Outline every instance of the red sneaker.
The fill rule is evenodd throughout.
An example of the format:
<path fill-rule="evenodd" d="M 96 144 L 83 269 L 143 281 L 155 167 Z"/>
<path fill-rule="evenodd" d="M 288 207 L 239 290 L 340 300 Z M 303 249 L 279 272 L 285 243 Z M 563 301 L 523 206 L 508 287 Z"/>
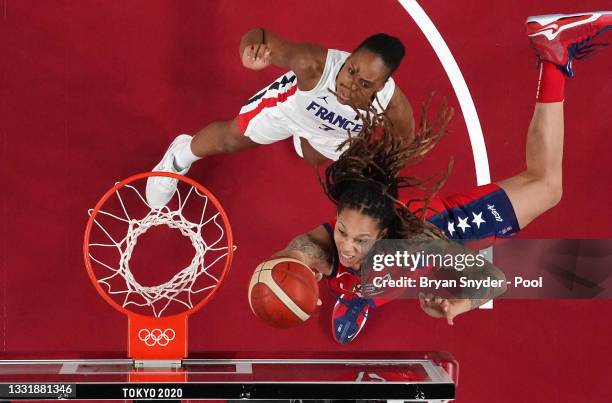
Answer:
<path fill-rule="evenodd" d="M 595 46 L 603 46 L 607 44 L 597 43 L 590 43 L 591 39 L 607 30 L 612 29 L 612 10 L 595 12 L 575 14 L 554 14 L 528 17 L 526 21 L 527 34 L 530 39 L 539 61 L 548 61 L 558 65 L 566 76 L 570 77 L 574 75 L 572 64 L 572 59 L 580 59 L 591 53 Z"/>

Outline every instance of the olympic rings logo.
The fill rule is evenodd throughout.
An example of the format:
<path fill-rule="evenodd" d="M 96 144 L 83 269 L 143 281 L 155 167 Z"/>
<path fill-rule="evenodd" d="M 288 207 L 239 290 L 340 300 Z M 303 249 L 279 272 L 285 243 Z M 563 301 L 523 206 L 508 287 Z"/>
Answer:
<path fill-rule="evenodd" d="M 151 330 L 144 328 L 138 332 L 138 336 L 140 340 L 144 342 L 147 346 L 152 347 L 156 345 L 163 347 L 168 345 L 170 341 L 174 340 L 175 336 L 175 331 L 170 328 L 166 329 L 163 331 L 158 328 Z"/>

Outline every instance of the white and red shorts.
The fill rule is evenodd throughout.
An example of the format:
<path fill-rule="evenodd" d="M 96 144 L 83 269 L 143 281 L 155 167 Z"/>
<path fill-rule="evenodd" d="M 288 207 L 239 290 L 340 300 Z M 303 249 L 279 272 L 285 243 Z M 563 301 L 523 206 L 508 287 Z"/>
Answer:
<path fill-rule="evenodd" d="M 303 157 L 300 137 L 306 139 L 312 147 L 326 158 L 333 160 L 337 160 L 341 152 L 337 151 L 338 146 L 347 138 L 346 133 L 336 134 L 322 132 L 315 124 L 310 128 L 308 117 L 299 115 L 304 113 L 297 99 L 305 94 L 298 91 L 297 78 L 293 72 L 288 72 L 279 78 L 270 85 L 249 99 L 241 109 L 237 118 L 239 128 L 246 137 L 259 144 L 269 144 L 292 138 L 297 154 Z"/>
<path fill-rule="evenodd" d="M 258 144 L 270 144 L 294 136 L 289 129 L 289 123 L 281 110 L 280 106 L 297 91 L 297 78 L 293 72 L 288 72 L 273 83 L 249 99 L 241 109 L 237 119 L 239 127 L 243 134 Z"/>

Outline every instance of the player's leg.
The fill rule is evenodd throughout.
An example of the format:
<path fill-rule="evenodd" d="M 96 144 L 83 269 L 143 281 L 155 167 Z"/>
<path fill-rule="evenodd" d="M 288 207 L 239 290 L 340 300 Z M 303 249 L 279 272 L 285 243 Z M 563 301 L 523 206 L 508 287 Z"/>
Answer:
<path fill-rule="evenodd" d="M 554 206 L 560 201 L 562 193 L 562 161 L 564 129 L 563 124 L 563 101 L 553 103 L 537 103 L 527 136 L 526 159 L 526 170 L 515 176 L 498 183 L 500 187 L 504 189 L 512 204 L 520 228 L 523 228 L 538 216 Z"/>
<path fill-rule="evenodd" d="M 174 172 L 182 175 L 186 174 L 193 163 L 202 158 L 216 154 L 241 151 L 263 144 L 270 144 L 292 136 L 288 131 L 286 118 L 279 109 L 278 105 L 287 99 L 286 93 L 291 90 L 292 86 L 286 86 L 280 89 L 280 84 L 275 86 L 276 82 L 269 87 L 251 98 L 243 107 L 237 117 L 233 120 L 213 122 L 198 132 L 193 137 L 185 134 L 180 135 L 172 142 L 160 162 L 154 167 L 153 171 Z M 147 201 L 152 208 L 159 208 L 165 206 L 175 193 L 178 180 L 173 178 L 162 176 L 148 177 L 146 191 Z"/>
<path fill-rule="evenodd" d="M 183 175 L 187 173 L 193 163 L 203 157 L 222 153 L 239 151 L 257 146 L 258 144 L 243 134 L 240 130 L 235 118 L 234 120 L 213 122 L 193 136 L 182 134 L 176 137 L 170 145 L 159 163 L 154 167 L 153 171 L 171 172 Z M 167 204 L 176 191 L 177 180 L 169 177 L 148 177 L 145 197 L 151 207 L 158 208 Z"/>
<path fill-rule="evenodd" d="M 222 153 L 230 153 L 249 149 L 261 145 L 243 134 L 238 125 L 237 118 L 229 121 L 222 121 L 214 122 L 202 129 L 194 135 L 188 150 L 185 150 L 185 156 L 178 154 L 176 159 L 179 166 L 186 167 L 196 160 L 209 156 Z M 187 152 L 191 152 L 192 158 Z"/>
<path fill-rule="evenodd" d="M 565 76 L 573 77 L 572 61 L 593 50 L 588 40 L 612 27 L 612 12 L 599 12 L 569 15 L 557 15 L 530 17 L 527 21 L 527 30 L 533 46 L 541 63 L 536 106 L 527 136 L 526 171 L 497 184 L 504 189 L 512 204 L 520 227 L 523 228 L 538 216 L 557 204 L 560 200 L 562 192 L 562 165 L 564 126 L 563 117 L 563 105 Z"/>
<path fill-rule="evenodd" d="M 319 166 L 325 162 L 331 161 L 323 155 L 312 146 L 307 140 L 303 138 L 298 138 L 301 143 L 301 150 L 303 155 L 303 159 L 311 165 L 315 167 Z"/>
<path fill-rule="evenodd" d="M 187 172 L 191 165 L 196 161 L 205 157 L 222 153 L 230 153 L 244 150 L 258 146 L 259 144 L 248 137 L 241 131 L 237 123 L 237 119 L 226 121 L 217 121 L 210 124 L 199 131 L 193 137 L 186 135 L 180 135 L 177 139 L 183 139 L 178 141 L 175 147 L 168 151 L 173 157 L 172 161 L 172 166 L 165 167 L 163 163 L 153 169 L 156 171 L 169 171 L 183 174 Z M 185 136 L 190 137 L 188 142 Z"/>

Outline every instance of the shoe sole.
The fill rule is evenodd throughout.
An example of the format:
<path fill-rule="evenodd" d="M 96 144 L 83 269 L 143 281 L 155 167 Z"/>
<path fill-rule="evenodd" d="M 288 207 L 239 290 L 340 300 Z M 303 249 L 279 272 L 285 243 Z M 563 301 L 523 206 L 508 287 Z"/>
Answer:
<path fill-rule="evenodd" d="M 551 14 L 545 15 L 531 16 L 527 18 L 526 23 L 531 23 L 535 22 L 541 25 L 547 25 L 557 20 L 565 18 L 570 18 L 589 15 L 597 15 L 597 17 L 589 23 L 598 19 L 602 16 L 608 15 L 612 15 L 612 11 L 595 11 L 591 12 L 572 14 Z"/>
<path fill-rule="evenodd" d="M 368 311 L 364 316 L 364 320 L 362 324 L 354 335 L 348 340 L 344 342 L 341 341 L 336 338 L 335 327 L 334 318 L 332 314 L 331 323 L 333 337 L 335 340 L 337 342 L 344 345 L 348 344 L 355 340 L 364 327 L 367 319 L 369 315 Z M 334 306 L 334 309 L 337 304 L 341 304 L 342 303 L 338 300 Z M 344 297 L 344 293 L 340 297 L 340 298 Z"/>

